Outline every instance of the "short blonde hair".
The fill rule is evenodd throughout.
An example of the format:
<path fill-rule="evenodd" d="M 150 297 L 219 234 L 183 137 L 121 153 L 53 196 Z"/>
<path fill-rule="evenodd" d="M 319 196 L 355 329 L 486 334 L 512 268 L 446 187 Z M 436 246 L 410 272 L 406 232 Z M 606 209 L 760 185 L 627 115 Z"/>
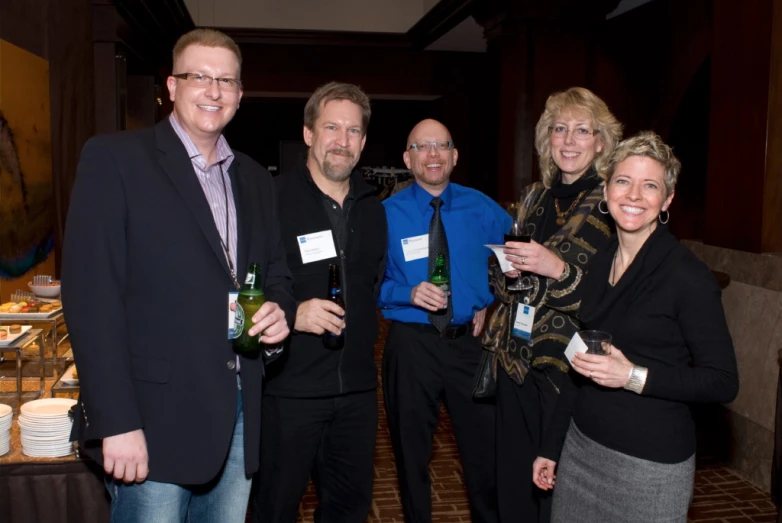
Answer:
<path fill-rule="evenodd" d="M 550 137 L 550 129 L 557 118 L 561 115 L 569 112 L 586 115 L 596 133 L 595 138 L 601 141 L 603 149 L 594 156 L 593 165 L 599 176 L 605 178 L 605 171 L 608 158 L 622 137 L 622 125 L 609 110 L 605 102 L 588 89 L 581 87 L 572 87 L 564 91 L 555 93 L 547 99 L 544 110 L 536 126 L 535 135 L 535 144 L 538 154 L 541 179 L 545 187 L 550 188 L 555 174 L 558 169 L 551 154 Z"/>
<path fill-rule="evenodd" d="M 178 61 L 184 51 L 189 47 L 194 45 L 198 45 L 206 47 L 213 47 L 226 49 L 232 52 L 236 56 L 239 66 L 239 76 L 241 72 L 242 60 L 241 50 L 234 40 L 223 32 L 213 29 L 199 28 L 188 32 L 181 36 L 177 41 L 173 49 L 172 58 L 172 67 L 175 68 Z M 188 71 L 179 71 L 183 73 Z"/>
<path fill-rule="evenodd" d="M 660 136 L 651 131 L 643 131 L 623 141 L 616 147 L 608 161 L 607 179 L 609 183 L 618 165 L 631 156 L 640 156 L 649 158 L 658 162 L 664 169 L 664 183 L 666 191 L 666 197 L 673 193 L 681 168 L 681 164 L 672 151 L 671 147 L 664 143 Z"/>

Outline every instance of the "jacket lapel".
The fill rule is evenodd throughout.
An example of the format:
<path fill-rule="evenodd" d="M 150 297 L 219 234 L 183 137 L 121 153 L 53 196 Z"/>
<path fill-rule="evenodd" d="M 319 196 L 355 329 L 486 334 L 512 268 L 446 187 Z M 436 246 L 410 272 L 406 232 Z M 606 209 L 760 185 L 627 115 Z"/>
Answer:
<path fill-rule="evenodd" d="M 234 156 L 234 159 L 228 171 L 231 182 L 233 196 L 236 209 L 237 223 L 237 276 L 239 283 L 243 282 L 248 269 L 249 262 L 248 258 L 249 254 L 250 238 L 252 231 L 252 200 L 250 194 L 250 188 L 245 186 L 244 178 L 239 175 L 241 165 L 238 156 Z M 265 278 L 265 273 L 261 278 Z"/>
<path fill-rule="evenodd" d="M 183 144 L 172 128 L 168 120 L 164 119 L 155 128 L 159 163 L 178 191 L 199 225 L 208 243 L 226 272 L 231 275 L 212 214 L 202 188 L 195 174 L 191 161 Z"/>

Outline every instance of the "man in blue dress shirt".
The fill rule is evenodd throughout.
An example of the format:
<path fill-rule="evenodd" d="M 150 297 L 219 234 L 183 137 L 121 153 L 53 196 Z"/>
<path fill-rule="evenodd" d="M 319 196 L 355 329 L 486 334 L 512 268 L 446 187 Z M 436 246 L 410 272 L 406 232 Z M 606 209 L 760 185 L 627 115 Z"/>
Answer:
<path fill-rule="evenodd" d="M 481 356 L 479 336 L 483 326 L 485 310 L 493 301 L 488 279 L 488 251 L 483 244 L 500 244 L 511 223 L 510 215 L 493 201 L 478 191 L 449 182 L 449 177 L 459 157 L 447 127 L 434 120 L 423 120 L 410 132 L 403 158 L 417 182 L 384 201 L 387 215 L 389 248 L 386 272 L 379 300 L 384 316 L 392 322 L 385 347 L 382 373 L 385 404 L 397 467 L 406 522 L 431 522 L 431 482 L 428 469 L 441 400 L 449 411 L 463 466 L 473 523 L 497 522 L 495 476 L 494 427 L 494 405 L 475 402 L 472 398 L 473 378 Z M 450 290 L 446 292 L 428 282 L 437 252 L 443 254 L 450 274 Z"/>

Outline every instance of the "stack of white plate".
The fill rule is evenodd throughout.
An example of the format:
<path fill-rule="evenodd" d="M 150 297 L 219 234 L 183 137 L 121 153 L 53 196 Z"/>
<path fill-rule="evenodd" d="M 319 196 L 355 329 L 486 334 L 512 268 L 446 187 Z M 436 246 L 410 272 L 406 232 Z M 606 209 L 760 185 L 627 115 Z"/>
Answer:
<path fill-rule="evenodd" d="M 10 448 L 10 430 L 12 425 L 13 409 L 9 406 L 4 404 L 0 404 L 0 456 L 1 456 L 9 452 Z"/>
<path fill-rule="evenodd" d="M 73 399 L 59 398 L 48 398 L 29 402 L 22 405 L 19 420 L 22 448 L 24 454 L 33 457 L 59 457 L 68 455 L 73 453 L 72 445 L 69 439 L 72 422 L 68 415 L 69 410 L 77 401 Z"/>

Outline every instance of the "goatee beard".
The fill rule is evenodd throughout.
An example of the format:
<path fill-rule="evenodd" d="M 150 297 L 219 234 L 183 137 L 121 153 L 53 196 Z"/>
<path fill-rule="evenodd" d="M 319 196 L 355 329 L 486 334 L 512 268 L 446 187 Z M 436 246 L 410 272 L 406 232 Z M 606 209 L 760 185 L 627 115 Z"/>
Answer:
<path fill-rule="evenodd" d="M 323 161 L 323 171 L 326 177 L 331 180 L 337 182 L 341 182 L 349 178 L 352 171 L 356 163 L 354 156 L 348 149 L 335 149 L 327 152 L 327 157 L 329 153 L 335 153 L 339 155 L 347 157 L 350 161 L 347 165 L 337 165 L 333 164 L 326 159 Z"/>

